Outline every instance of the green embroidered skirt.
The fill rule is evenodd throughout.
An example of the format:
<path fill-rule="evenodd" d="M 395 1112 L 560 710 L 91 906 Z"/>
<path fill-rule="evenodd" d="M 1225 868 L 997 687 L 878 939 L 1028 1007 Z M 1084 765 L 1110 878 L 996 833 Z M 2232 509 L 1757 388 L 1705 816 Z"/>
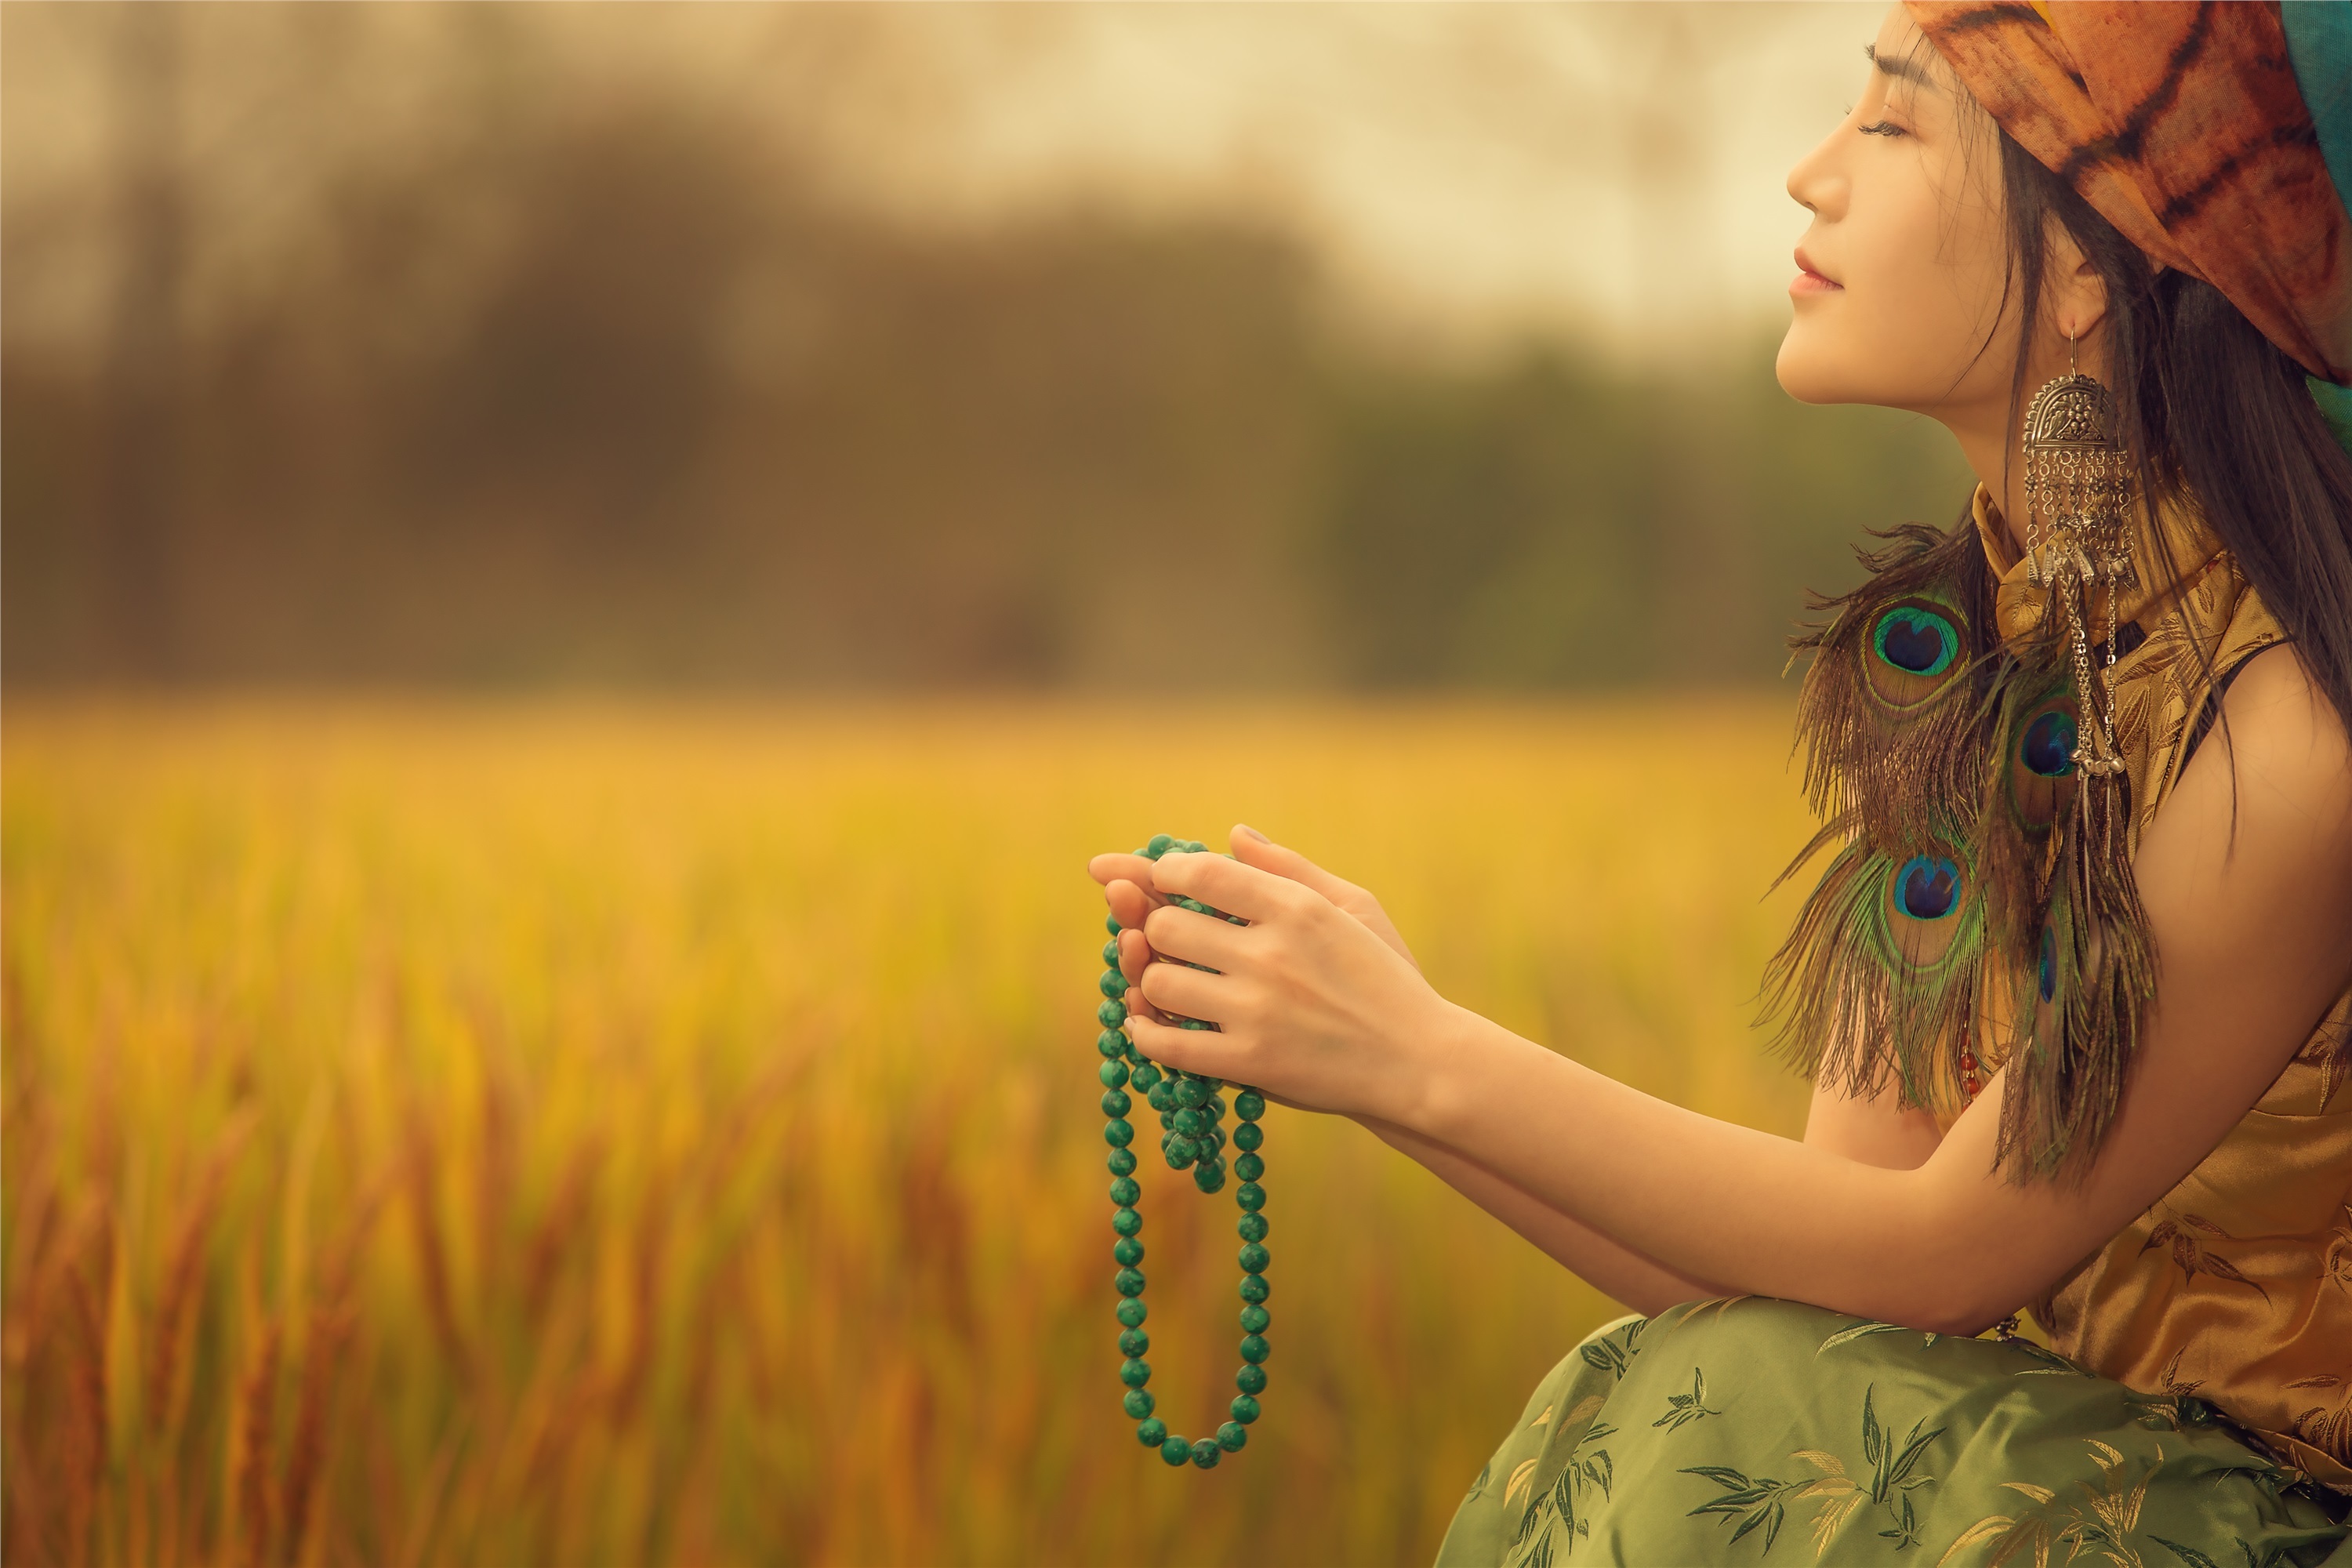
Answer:
<path fill-rule="evenodd" d="M 1963 1565 L 2088 1561 L 2135 1567 L 2352 1564 L 2352 1533 L 2314 1489 L 2239 1439 L 2200 1399 L 2137 1393 L 2032 1343 L 1932 1334 L 1772 1298 L 1749 1296 L 1680 1304 L 1650 1320 L 1630 1315 L 1595 1330 L 1548 1375 L 1459 1508 L 1438 1554 L 1440 1568 L 1547 1568 L 1557 1562 L 1659 1565 L 1762 1562 Z"/>

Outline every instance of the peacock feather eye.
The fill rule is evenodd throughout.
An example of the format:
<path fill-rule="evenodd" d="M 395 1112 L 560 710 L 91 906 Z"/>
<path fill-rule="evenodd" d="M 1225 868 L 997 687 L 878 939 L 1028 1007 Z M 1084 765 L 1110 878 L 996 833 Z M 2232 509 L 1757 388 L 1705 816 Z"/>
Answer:
<path fill-rule="evenodd" d="M 1913 606 L 1898 606 L 1883 616 L 1874 632 L 1874 648 L 1880 658 L 1909 674 L 1927 679 L 1941 674 L 1958 655 L 1958 637 L 1950 622 L 1937 613 Z"/>
<path fill-rule="evenodd" d="M 1896 874 L 1896 900 L 1904 913 L 1917 921 L 1936 921 L 1950 916 L 1958 903 L 1960 874 L 1957 862 L 1940 856 L 1916 856 L 1904 863 Z"/>
<path fill-rule="evenodd" d="M 2073 753 L 2076 744 L 2076 725 L 2072 712 L 2053 709 L 2039 714 L 2028 724 L 2021 743 L 2021 760 L 2028 770 L 2042 778 L 2063 777 L 2074 770 Z"/>
<path fill-rule="evenodd" d="M 1960 918 L 1969 892 L 1969 877 L 1958 857 L 1940 847 L 1927 853 L 1914 855 L 1895 864 L 1885 881 L 1882 909 L 1886 931 L 1895 952 L 1914 969 L 1935 969 L 1953 950 L 1965 922 Z"/>
<path fill-rule="evenodd" d="M 1961 617 L 1948 606 L 1928 600 L 1910 598 L 1885 607 L 1872 624 L 1864 644 L 1864 670 L 1872 691 L 1885 703 L 1898 709 L 1918 705 L 1944 687 L 1961 667 L 1964 643 Z"/>
<path fill-rule="evenodd" d="M 2074 757 L 2078 732 L 2074 700 L 2062 689 L 2027 710 L 2011 732 L 2008 774 L 2010 798 L 2017 823 L 2036 834 L 2053 825 L 2076 783 Z"/>

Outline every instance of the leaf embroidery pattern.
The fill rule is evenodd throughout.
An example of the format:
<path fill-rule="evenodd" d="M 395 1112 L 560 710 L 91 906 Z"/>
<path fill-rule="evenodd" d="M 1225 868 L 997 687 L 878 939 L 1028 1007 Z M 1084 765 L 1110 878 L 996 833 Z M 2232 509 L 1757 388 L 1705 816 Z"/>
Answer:
<path fill-rule="evenodd" d="M 2089 1455 L 2102 1471 L 2104 1489 L 2078 1482 L 2086 1502 L 2068 1504 L 2063 1515 L 2057 1512 L 2058 1493 L 2026 1481 L 2002 1483 L 2040 1506 L 2020 1515 L 1990 1515 L 1978 1521 L 1954 1539 L 1937 1563 L 1942 1568 L 1966 1548 L 1990 1541 L 1994 1546 L 1986 1564 L 1996 1568 L 2032 1548 L 2037 1568 L 2045 1568 L 2053 1544 L 2066 1546 L 2068 1563 L 2085 1552 L 2095 1552 L 2116 1568 L 2147 1568 L 2140 1552 L 2126 1537 L 2136 1528 L 2148 1483 L 2164 1460 L 2159 1443 L 2154 1461 L 2146 1461 L 2138 1482 L 2126 1490 L 2121 1479 L 2126 1457 L 2109 1444 L 2085 1438 Z M 2223 1568 L 2195 1550 L 2152 1537 L 2185 1562 Z M 2254 1568 L 2255 1558 L 2241 1539 L 2248 1568 Z"/>
<path fill-rule="evenodd" d="M 1942 1336 L 1933 1331 L 1913 1331 L 1903 1325 L 1875 1321 L 1865 1321 L 1836 1332 L 1825 1339 L 1816 1352 L 1817 1357 L 1832 1348 L 1869 1335 L 1886 1332 L 1906 1332 L 1919 1331 L 1923 1333 L 1922 1348 L 1930 1348 Z"/>
<path fill-rule="evenodd" d="M 2323 1373 L 2291 1382 L 2284 1386 L 2295 1389 L 2335 1389 L 2336 1409 L 2331 1413 L 2325 1405 L 2314 1405 L 2294 1415 L 2290 1429 L 2295 1436 L 2334 1458 L 2352 1462 L 2352 1404 L 2347 1404 L 2347 1380 L 2337 1374 Z"/>
<path fill-rule="evenodd" d="M 1768 1555 L 1785 1518 L 1785 1506 L 1790 1495 L 1808 1484 L 1801 1481 L 1783 1481 L 1769 1477 L 1751 1478 L 1731 1467 L 1702 1466 L 1683 1468 L 1679 1473 L 1702 1476 L 1724 1489 L 1721 1495 L 1686 1511 L 1686 1518 L 1714 1513 L 1738 1517 L 1740 1521 L 1729 1539 L 1733 1544 L 1760 1527 L 1763 1531 L 1763 1552 Z"/>
<path fill-rule="evenodd" d="M 1690 1394 L 1668 1394 L 1669 1408 L 1666 1413 L 1652 1423 L 1652 1426 L 1677 1430 L 1687 1423 L 1709 1415 L 1722 1415 L 1721 1411 L 1704 1405 L 1704 1370 L 1693 1368 L 1693 1385 Z"/>
<path fill-rule="evenodd" d="M 1565 1540 L 1571 1552 L 1576 1542 L 1590 1535 L 1590 1521 L 1580 1513 L 1589 1489 L 1597 1486 L 1604 1502 L 1610 1497 L 1614 1477 L 1612 1461 L 1607 1450 L 1592 1447 L 1614 1434 L 1616 1427 L 1600 1422 L 1580 1435 L 1570 1447 L 1566 1465 L 1549 1488 L 1532 1496 L 1514 1538 L 1513 1550 L 1527 1552 L 1517 1568 L 1549 1568 L 1559 1541 Z M 1580 1402 L 1574 1415 L 1580 1419 L 1599 1405 L 1597 1398 Z M 1527 1464 L 1531 1475 L 1535 1460 Z"/>
<path fill-rule="evenodd" d="M 2191 1231 L 2232 1241 L 2240 1240 L 2200 1216 L 2184 1213 L 2179 1220 L 2166 1219 L 2156 1226 L 2143 1243 L 2140 1253 L 2168 1243 L 2173 1260 L 2182 1270 L 2186 1280 L 2201 1273 L 2250 1287 L 2267 1301 L 2267 1292 L 2259 1283 L 2246 1278 L 2234 1264 L 2210 1250 Z"/>
<path fill-rule="evenodd" d="M 1647 1321 L 1637 1321 L 1622 1330 L 1580 1346 L 1580 1355 L 1595 1371 L 1604 1371 L 1622 1380 L 1628 1369 L 1632 1357 L 1638 1352 L 1639 1347 L 1635 1342 Z"/>
<path fill-rule="evenodd" d="M 1731 1542 L 1760 1529 L 1768 1554 L 1791 1502 L 1822 1499 L 1811 1530 L 1816 1560 L 1820 1560 L 1850 1516 L 1866 1501 L 1885 1508 L 1890 1526 L 1875 1533 L 1895 1543 L 1890 1551 L 1917 1544 L 1917 1516 L 1909 1494 L 1914 1489 L 1935 1482 L 1935 1477 L 1913 1473 L 1925 1450 L 1946 1428 L 1922 1432 L 1920 1421 L 1901 1440 L 1880 1424 L 1874 1410 L 1874 1384 L 1866 1386 L 1863 1412 L 1864 1458 L 1871 1469 L 1868 1489 L 1848 1473 L 1843 1459 L 1823 1449 L 1797 1449 L 1789 1457 L 1812 1466 L 1821 1474 L 1811 1479 L 1784 1480 L 1768 1477 L 1752 1478 L 1728 1466 L 1688 1467 L 1678 1473 L 1699 1475 L 1716 1482 L 1723 1494 L 1688 1510 L 1689 1517 L 1713 1513 L 1739 1519 Z"/>

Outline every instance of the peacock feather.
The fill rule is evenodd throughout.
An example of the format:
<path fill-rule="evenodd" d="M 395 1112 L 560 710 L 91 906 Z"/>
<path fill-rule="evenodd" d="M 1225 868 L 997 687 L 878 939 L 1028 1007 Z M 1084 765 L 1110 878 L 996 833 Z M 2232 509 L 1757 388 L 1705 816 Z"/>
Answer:
<path fill-rule="evenodd" d="M 1961 1053 L 1990 1047 L 2008 1068 L 1994 1161 L 2016 1180 L 2084 1168 L 2113 1120 L 2155 975 L 2155 956 L 2130 870 L 2124 781 L 2081 777 L 2075 754 L 2082 719 L 2052 616 L 2021 640 L 2002 640 L 1993 628 L 1991 576 L 1972 528 L 1940 531 L 1913 523 L 1881 535 L 1885 547 L 1860 553 L 1870 578 L 1849 595 L 1814 602 L 1830 618 L 1791 643 L 1811 653 L 1797 724 L 1808 796 L 1824 825 L 1782 878 L 1830 850 L 1831 858 L 1764 978 L 1765 1016 L 1781 1020 L 1773 1048 L 1800 1070 L 1848 1094 L 1874 1096 L 1895 1082 L 1906 1106 L 1926 1106 L 1959 1077 Z M 1988 988 L 2010 1003 L 1989 1016 Z"/>

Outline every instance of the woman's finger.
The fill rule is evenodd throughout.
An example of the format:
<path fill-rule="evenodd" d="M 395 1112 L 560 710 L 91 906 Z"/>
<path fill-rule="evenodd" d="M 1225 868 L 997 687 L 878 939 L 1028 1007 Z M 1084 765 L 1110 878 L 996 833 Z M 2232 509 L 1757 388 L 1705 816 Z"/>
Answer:
<path fill-rule="evenodd" d="M 1225 1036 L 1214 1031 L 1184 1029 L 1130 1014 L 1127 1023 L 1129 1037 L 1139 1054 L 1165 1067 L 1208 1077 L 1229 1078 L 1237 1068 L 1238 1050 Z"/>
<path fill-rule="evenodd" d="M 1127 879 L 1111 880 L 1105 888 L 1105 899 L 1110 913 L 1127 931 L 1139 930 L 1150 911 L 1163 901 L 1153 898 L 1145 887 Z"/>
<path fill-rule="evenodd" d="M 1244 930 L 1219 918 L 1172 906 L 1166 906 L 1150 912 L 1143 924 L 1150 949 L 1166 957 L 1181 959 L 1221 971 L 1234 968 L 1246 940 Z"/>
<path fill-rule="evenodd" d="M 1137 883 L 1148 889 L 1152 886 L 1151 872 L 1154 862 L 1150 858 L 1129 853 L 1105 853 L 1093 856 L 1088 862 L 1088 873 L 1098 882 L 1107 885 L 1115 880 L 1124 879 Z"/>
<path fill-rule="evenodd" d="M 1245 824 L 1236 824 L 1229 836 L 1234 856 L 1244 863 L 1303 884 L 1344 907 L 1348 898 L 1361 891 L 1353 885 L 1326 870 L 1298 852 L 1277 844 Z"/>
<path fill-rule="evenodd" d="M 1145 968 L 1135 990 L 1160 1011 L 1211 1022 L 1222 1022 L 1231 1013 L 1234 1000 L 1232 982 L 1225 976 L 1166 962 L 1155 962 Z"/>
<path fill-rule="evenodd" d="M 1298 897 L 1302 884 L 1224 857 L 1207 853 L 1171 853 L 1153 864 L 1150 885 L 1162 894 L 1189 897 L 1221 910 L 1254 921 L 1266 919 Z"/>

